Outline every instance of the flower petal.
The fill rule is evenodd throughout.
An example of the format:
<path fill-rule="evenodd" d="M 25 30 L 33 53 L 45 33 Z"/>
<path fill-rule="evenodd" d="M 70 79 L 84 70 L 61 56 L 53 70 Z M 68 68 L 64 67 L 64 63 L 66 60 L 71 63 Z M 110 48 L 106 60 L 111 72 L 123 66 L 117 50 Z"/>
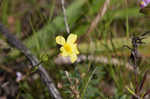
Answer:
<path fill-rule="evenodd" d="M 71 58 L 71 62 L 74 63 L 77 59 L 77 55 L 75 54 L 73 54 L 69 57 Z"/>
<path fill-rule="evenodd" d="M 77 44 L 73 44 L 73 48 L 72 48 L 74 53 L 77 54 L 79 54 L 78 47 L 77 49 Z"/>
<path fill-rule="evenodd" d="M 143 0 L 144 2 L 148 4 L 149 2 L 150 4 L 150 0 Z"/>
<path fill-rule="evenodd" d="M 140 7 L 143 8 L 147 6 L 147 4 L 143 1 L 140 2 Z"/>
<path fill-rule="evenodd" d="M 67 39 L 67 43 L 75 43 L 75 42 L 77 39 L 77 35 L 75 34 L 70 34 Z"/>
<path fill-rule="evenodd" d="M 56 43 L 62 45 L 66 44 L 65 43 L 65 40 L 63 36 L 57 36 L 56 39 Z"/>
<path fill-rule="evenodd" d="M 149 5 L 150 1 L 150 0 L 141 0 L 140 3 L 140 7 L 143 8 Z"/>
<path fill-rule="evenodd" d="M 76 55 L 77 54 L 79 54 L 79 52 L 77 48 L 75 50 Z"/>
<path fill-rule="evenodd" d="M 60 49 L 62 57 L 63 56 L 68 56 L 68 54 L 65 50 L 64 47 L 61 47 Z"/>

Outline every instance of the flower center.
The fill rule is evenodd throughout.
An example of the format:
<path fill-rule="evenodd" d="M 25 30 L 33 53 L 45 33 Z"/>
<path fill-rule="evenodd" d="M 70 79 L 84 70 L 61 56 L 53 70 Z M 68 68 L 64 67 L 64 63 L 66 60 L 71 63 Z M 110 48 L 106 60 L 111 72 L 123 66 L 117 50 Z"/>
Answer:
<path fill-rule="evenodd" d="M 65 52 L 72 53 L 72 47 L 68 44 L 64 44 L 64 49 L 67 51 Z"/>

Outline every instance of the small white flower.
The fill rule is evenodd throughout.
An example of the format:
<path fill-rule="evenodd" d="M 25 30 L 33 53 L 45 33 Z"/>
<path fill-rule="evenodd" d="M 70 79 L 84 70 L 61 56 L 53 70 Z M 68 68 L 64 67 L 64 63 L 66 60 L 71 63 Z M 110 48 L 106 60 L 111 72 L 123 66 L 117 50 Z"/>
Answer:
<path fill-rule="evenodd" d="M 16 72 L 16 77 L 17 75 L 16 80 L 16 82 L 18 82 L 22 80 L 23 76 L 21 72 Z"/>

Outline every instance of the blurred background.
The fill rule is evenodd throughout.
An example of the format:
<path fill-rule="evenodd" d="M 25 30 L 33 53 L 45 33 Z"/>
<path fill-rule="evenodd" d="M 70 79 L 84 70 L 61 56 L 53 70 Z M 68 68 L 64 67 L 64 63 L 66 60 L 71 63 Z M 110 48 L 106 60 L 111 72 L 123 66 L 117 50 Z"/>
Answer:
<path fill-rule="evenodd" d="M 43 58 L 48 58 L 48 60 L 42 63 L 45 68 L 53 79 L 56 86 L 64 99 L 130 99 L 132 94 L 127 89 L 127 87 L 131 89 L 135 87 L 134 82 L 134 78 L 133 67 L 128 63 L 130 54 L 130 50 L 122 46 L 127 45 L 131 47 L 131 38 L 135 35 L 139 35 L 149 30 L 150 24 L 150 17 L 145 16 L 139 12 L 139 0 L 112 0 L 105 6 L 105 0 L 65 0 L 66 15 L 71 33 L 77 34 L 78 38 L 77 42 L 80 53 L 77 62 L 72 64 L 65 58 L 60 57 L 59 52 L 60 46 L 57 45 L 55 39 L 57 35 L 61 35 L 67 37 L 68 35 L 65 28 L 64 18 L 62 8 L 61 0 L 0 0 L 0 22 L 2 23 L 15 35 L 31 50 L 33 54 L 37 56 L 39 60 L 43 60 Z M 8 44 L 3 36 L 0 35 L 0 87 L 0 99 L 52 99 L 48 92 L 48 90 L 41 81 L 39 75 L 36 73 L 28 73 L 31 72 L 30 64 L 26 57 L 17 50 Z M 139 72 L 138 76 L 140 81 L 142 78 L 145 71 L 149 69 L 150 47 L 150 38 L 148 35 L 145 40 L 145 44 L 141 45 L 139 49 L 142 59 L 138 68 Z M 17 72 L 26 77 L 20 81 L 16 81 L 16 74 Z M 145 92 L 149 86 L 149 80 L 147 80 L 142 91 Z M 105 13 L 102 15 L 105 7 L 106 9 Z M 92 24 L 96 25 L 92 28 Z M 146 78 L 149 79 L 150 75 Z M 96 18 L 100 18 L 97 21 Z"/>

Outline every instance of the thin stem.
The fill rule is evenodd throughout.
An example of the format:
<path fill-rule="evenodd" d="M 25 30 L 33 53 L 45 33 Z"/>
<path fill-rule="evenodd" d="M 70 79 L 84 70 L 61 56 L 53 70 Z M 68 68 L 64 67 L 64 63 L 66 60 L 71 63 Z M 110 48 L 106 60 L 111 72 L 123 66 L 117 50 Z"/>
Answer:
<path fill-rule="evenodd" d="M 89 84 L 93 76 L 97 69 L 97 67 L 96 67 L 91 74 L 83 90 L 81 97 L 81 99 L 83 99 L 83 98 L 85 94 Z"/>
<path fill-rule="evenodd" d="M 129 37 L 129 26 L 128 13 L 128 4 L 127 0 L 125 0 L 125 4 L 126 14 L 126 36 Z"/>
<path fill-rule="evenodd" d="M 67 19 L 66 10 L 64 6 L 64 2 L 65 4 L 64 0 L 61 0 L 62 8 L 64 16 L 64 20 L 66 28 L 67 33 L 68 33 L 69 35 L 70 31 Z"/>

